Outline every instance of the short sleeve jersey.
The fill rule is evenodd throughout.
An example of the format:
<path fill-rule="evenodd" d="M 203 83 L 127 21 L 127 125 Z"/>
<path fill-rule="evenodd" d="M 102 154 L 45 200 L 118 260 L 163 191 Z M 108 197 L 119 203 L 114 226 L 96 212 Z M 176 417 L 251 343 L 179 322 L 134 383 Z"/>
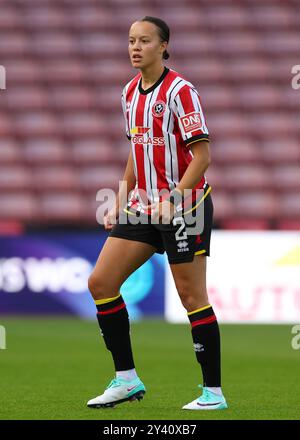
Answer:
<path fill-rule="evenodd" d="M 202 108 L 199 94 L 193 85 L 173 70 L 165 67 L 161 76 L 155 84 L 146 90 L 141 87 L 141 73 L 135 76 L 124 88 L 122 94 L 122 106 L 125 119 L 127 137 L 131 142 L 132 151 L 136 181 L 136 185 L 129 198 L 127 208 L 133 211 L 139 211 L 149 213 L 145 206 L 163 199 L 161 191 L 166 190 L 171 191 L 180 181 L 193 157 L 190 145 L 195 142 L 203 140 L 209 140 L 209 134 Z M 204 188 L 207 183 L 204 174 L 193 190 Z"/>

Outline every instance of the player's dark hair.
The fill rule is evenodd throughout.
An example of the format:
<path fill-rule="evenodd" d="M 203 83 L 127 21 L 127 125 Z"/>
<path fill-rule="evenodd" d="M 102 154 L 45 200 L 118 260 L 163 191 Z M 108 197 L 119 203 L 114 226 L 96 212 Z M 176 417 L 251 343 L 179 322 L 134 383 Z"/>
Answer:
<path fill-rule="evenodd" d="M 139 21 L 147 21 L 152 23 L 157 26 L 159 33 L 159 35 L 161 42 L 165 42 L 163 41 L 169 42 L 170 34 L 170 30 L 168 25 L 162 20 L 156 17 L 149 16 L 145 16 Z M 170 56 L 166 49 L 163 53 L 163 59 L 168 59 Z"/>

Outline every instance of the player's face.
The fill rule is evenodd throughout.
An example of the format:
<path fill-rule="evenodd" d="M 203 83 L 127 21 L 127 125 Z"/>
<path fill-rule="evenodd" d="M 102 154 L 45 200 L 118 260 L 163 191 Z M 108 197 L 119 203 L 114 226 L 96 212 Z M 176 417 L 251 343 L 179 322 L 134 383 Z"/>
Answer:
<path fill-rule="evenodd" d="M 131 62 L 134 67 L 142 69 L 149 66 L 149 65 L 157 63 L 157 61 L 162 60 L 162 54 L 166 47 L 166 42 L 162 43 L 160 40 L 157 28 L 155 25 L 149 22 L 136 22 L 132 24 L 129 33 L 129 54 Z"/>

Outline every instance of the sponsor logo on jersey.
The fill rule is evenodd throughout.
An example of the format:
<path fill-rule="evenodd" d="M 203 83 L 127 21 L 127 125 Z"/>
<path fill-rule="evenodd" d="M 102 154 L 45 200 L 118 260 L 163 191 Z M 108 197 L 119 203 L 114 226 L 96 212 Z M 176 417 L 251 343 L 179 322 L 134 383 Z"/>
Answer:
<path fill-rule="evenodd" d="M 142 135 L 147 133 L 150 129 L 149 127 L 144 127 L 138 126 L 140 127 L 135 127 L 130 130 L 130 133 L 133 135 Z"/>
<path fill-rule="evenodd" d="M 179 118 L 183 127 L 185 133 L 189 133 L 198 129 L 202 129 L 202 125 L 201 116 L 199 112 L 193 112 Z"/>
<path fill-rule="evenodd" d="M 152 113 L 154 117 L 162 117 L 165 111 L 165 103 L 163 101 L 159 100 L 160 101 L 156 101 L 152 107 Z"/>
<path fill-rule="evenodd" d="M 147 134 L 150 129 L 151 128 L 145 127 L 135 127 L 130 130 L 131 135 L 132 135 L 131 139 L 134 144 L 144 144 L 161 145 L 159 146 L 164 145 L 164 138 L 162 137 L 157 137 L 155 136 L 151 138 L 150 135 L 149 137 L 143 135 Z"/>

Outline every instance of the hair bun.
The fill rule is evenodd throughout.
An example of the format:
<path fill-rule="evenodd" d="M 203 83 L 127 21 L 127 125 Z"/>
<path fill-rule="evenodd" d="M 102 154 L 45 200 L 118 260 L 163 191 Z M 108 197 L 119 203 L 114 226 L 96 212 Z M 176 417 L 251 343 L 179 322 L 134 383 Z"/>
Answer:
<path fill-rule="evenodd" d="M 167 58 L 168 60 L 170 56 L 168 52 L 167 51 L 166 49 L 163 53 L 163 59 L 167 60 Z"/>

